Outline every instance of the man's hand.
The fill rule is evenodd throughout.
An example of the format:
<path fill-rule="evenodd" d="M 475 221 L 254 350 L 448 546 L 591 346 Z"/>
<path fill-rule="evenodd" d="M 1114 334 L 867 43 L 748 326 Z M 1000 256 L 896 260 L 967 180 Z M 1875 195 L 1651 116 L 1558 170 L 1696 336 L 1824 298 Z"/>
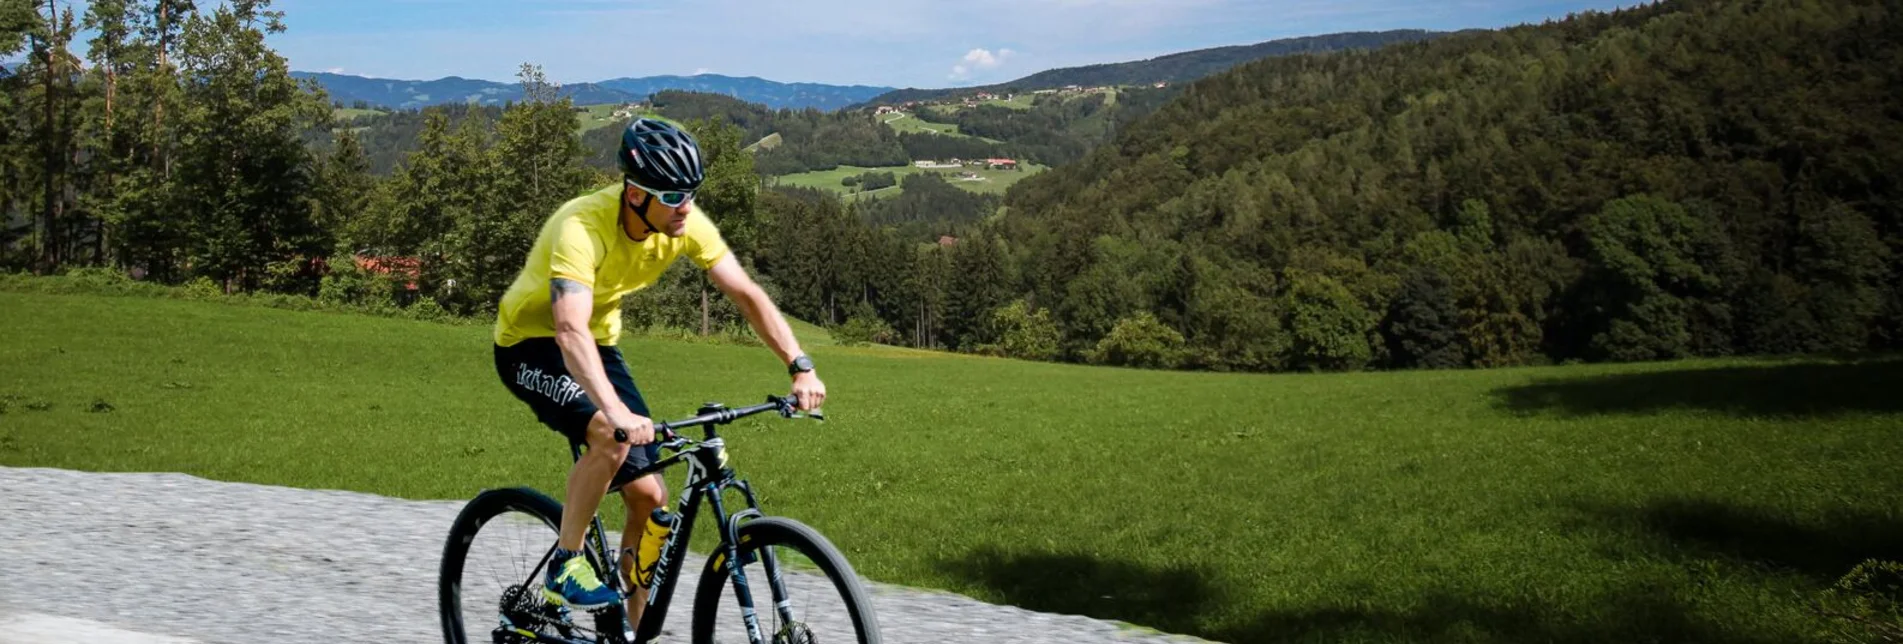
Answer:
<path fill-rule="evenodd" d="M 611 427 L 621 431 L 625 434 L 627 443 L 638 446 L 654 442 L 654 427 L 651 419 L 634 413 L 624 408 L 603 412 Z"/>
<path fill-rule="evenodd" d="M 798 408 L 802 411 L 812 411 L 820 408 L 826 397 L 826 386 L 817 376 L 815 372 L 807 371 L 795 375 L 793 379 L 792 394 L 798 402 Z"/>

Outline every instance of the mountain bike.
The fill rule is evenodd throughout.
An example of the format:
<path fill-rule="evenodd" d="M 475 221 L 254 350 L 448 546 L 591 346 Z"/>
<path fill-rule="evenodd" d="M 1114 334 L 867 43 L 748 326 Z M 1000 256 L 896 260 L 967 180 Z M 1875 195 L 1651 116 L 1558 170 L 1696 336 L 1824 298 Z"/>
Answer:
<path fill-rule="evenodd" d="M 655 424 L 655 435 L 665 456 L 644 469 L 615 476 L 610 492 L 637 478 L 684 463 L 689 467 L 677 524 L 662 544 L 647 586 L 649 592 L 641 623 L 630 632 L 621 603 L 588 611 L 593 619 L 577 620 L 568 608 L 546 603 L 539 591 L 561 525 L 561 504 L 536 490 L 521 487 L 483 491 L 466 505 L 454 522 L 445 545 L 440 574 L 441 617 L 448 644 L 488 641 L 497 644 L 648 644 L 661 635 L 675 583 L 681 574 L 696 515 L 703 502 L 711 508 L 720 541 L 703 566 L 694 600 L 690 640 L 696 644 L 745 641 L 750 644 L 879 643 L 879 630 L 868 596 L 848 562 L 830 542 L 812 528 L 789 518 L 765 516 L 750 485 L 729 467 L 727 449 L 716 428 L 755 414 L 775 411 L 784 418 L 821 416 L 798 413 L 793 397 L 769 396 L 765 404 L 733 409 L 709 402 L 693 418 Z M 602 581 L 628 595 L 598 513 L 585 539 L 582 553 Z M 764 578 L 771 597 L 765 630 L 755 604 L 754 585 Z M 746 508 L 729 515 L 722 499 L 730 489 L 743 494 Z M 700 427 L 704 437 L 694 441 L 675 432 Z M 580 445 L 571 445 L 572 457 L 580 459 Z M 731 603 L 722 601 L 722 594 L 731 587 Z"/>

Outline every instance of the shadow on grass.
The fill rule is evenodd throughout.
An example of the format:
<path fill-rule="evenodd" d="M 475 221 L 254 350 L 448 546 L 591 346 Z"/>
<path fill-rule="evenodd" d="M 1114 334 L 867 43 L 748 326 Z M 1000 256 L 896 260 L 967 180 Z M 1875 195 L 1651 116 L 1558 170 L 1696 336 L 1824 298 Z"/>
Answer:
<path fill-rule="evenodd" d="M 1667 588 L 1633 587 L 1581 608 L 1594 611 L 1587 616 L 1571 615 L 1555 607 L 1511 602 L 1498 598 L 1477 598 L 1446 590 L 1430 592 L 1412 609 L 1322 608 L 1261 614 L 1247 624 L 1208 635 L 1221 641 L 1275 643 L 1361 641 L 1458 642 L 1583 644 L 1613 642 L 1674 642 L 1712 644 L 1766 644 L 1784 641 L 1691 613 L 1690 602 Z"/>
<path fill-rule="evenodd" d="M 1006 603 L 1033 610 L 1119 620 L 1164 631 L 1235 643 L 1258 643 L 1363 641 L 1596 643 L 1601 642 L 1700 642 L 1714 644 L 1758 644 L 1776 641 L 1692 614 L 1690 603 L 1671 588 L 1633 587 L 1586 606 L 1563 607 L 1537 604 L 1529 597 L 1478 596 L 1447 589 L 1430 590 L 1412 607 L 1404 610 L 1354 605 L 1354 597 L 1339 598 L 1344 605 L 1320 605 L 1290 610 L 1253 612 L 1225 601 L 1225 590 L 1205 574 L 1189 568 L 1159 568 L 1083 555 L 1042 553 L 1022 554 L 987 548 L 938 564 L 945 572 L 993 592 Z"/>
<path fill-rule="evenodd" d="M 1189 568 L 1158 569 L 1130 562 L 1100 559 L 1089 555 L 1040 553 L 1009 553 L 989 547 L 968 554 L 964 559 L 938 562 L 942 571 L 1000 595 L 1006 603 L 1033 610 L 1121 620 L 1166 631 L 1184 633 L 1194 629 L 1199 617 L 1219 603 L 1217 590 L 1203 573 Z"/>
<path fill-rule="evenodd" d="M 1867 559 L 1903 560 L 1903 520 L 1853 512 L 1837 512 L 1821 522 L 1806 524 L 1762 510 L 1697 499 L 1665 499 L 1634 507 L 1584 507 L 1585 512 L 1614 527 L 1648 536 L 1663 557 L 1675 559 L 1716 559 L 1751 569 L 1795 572 L 1820 585 L 1830 584 Z"/>
<path fill-rule="evenodd" d="M 1553 410 L 1569 415 L 1638 414 L 1680 409 L 1717 411 L 1739 416 L 1826 417 L 1855 412 L 1903 413 L 1903 359 L 1885 359 L 1855 362 L 1726 367 L 1541 380 L 1530 384 L 1499 389 L 1493 392 L 1499 405 L 1510 411 L 1522 414 Z"/>

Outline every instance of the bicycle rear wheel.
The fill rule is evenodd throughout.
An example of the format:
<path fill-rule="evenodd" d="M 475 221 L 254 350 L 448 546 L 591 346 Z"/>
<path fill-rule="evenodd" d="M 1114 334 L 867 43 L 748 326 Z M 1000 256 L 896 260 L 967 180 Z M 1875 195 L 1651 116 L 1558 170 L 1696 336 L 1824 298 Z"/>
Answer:
<path fill-rule="evenodd" d="M 848 562 L 829 541 L 812 528 L 791 519 L 769 517 L 746 522 L 739 527 L 740 549 L 739 561 L 758 620 L 762 641 L 774 644 L 802 644 L 850 642 L 879 644 L 879 630 L 868 596 Z M 694 608 L 692 638 L 694 644 L 722 644 L 750 642 L 742 612 L 730 590 L 734 585 L 723 555 L 710 557 L 698 584 Z M 785 596 L 775 597 L 774 587 L 784 588 Z"/>
<path fill-rule="evenodd" d="M 485 491 L 467 504 L 454 523 L 444 549 L 439 578 L 439 600 L 445 640 L 448 644 L 534 642 L 536 633 L 567 639 L 595 639 L 574 626 L 566 609 L 547 605 L 541 594 L 542 566 L 558 536 L 562 509 L 558 502 L 532 489 L 514 488 Z"/>

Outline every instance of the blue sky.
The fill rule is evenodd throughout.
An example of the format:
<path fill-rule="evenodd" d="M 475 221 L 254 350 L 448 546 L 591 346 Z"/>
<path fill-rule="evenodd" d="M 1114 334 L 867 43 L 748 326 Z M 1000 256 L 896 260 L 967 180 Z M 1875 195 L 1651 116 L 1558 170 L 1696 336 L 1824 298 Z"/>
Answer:
<path fill-rule="evenodd" d="M 1057 67 L 1140 59 L 1184 50 L 1356 30 L 1490 28 L 1563 17 L 1570 12 L 1634 5 L 1633 1 L 1399 0 L 277 0 L 290 30 L 271 39 L 296 69 L 404 79 L 433 79 L 449 75 L 511 81 L 520 62 L 540 63 L 553 81 L 573 82 L 622 77 L 706 72 L 792 81 L 924 87 L 941 87 L 998 82 Z"/>

